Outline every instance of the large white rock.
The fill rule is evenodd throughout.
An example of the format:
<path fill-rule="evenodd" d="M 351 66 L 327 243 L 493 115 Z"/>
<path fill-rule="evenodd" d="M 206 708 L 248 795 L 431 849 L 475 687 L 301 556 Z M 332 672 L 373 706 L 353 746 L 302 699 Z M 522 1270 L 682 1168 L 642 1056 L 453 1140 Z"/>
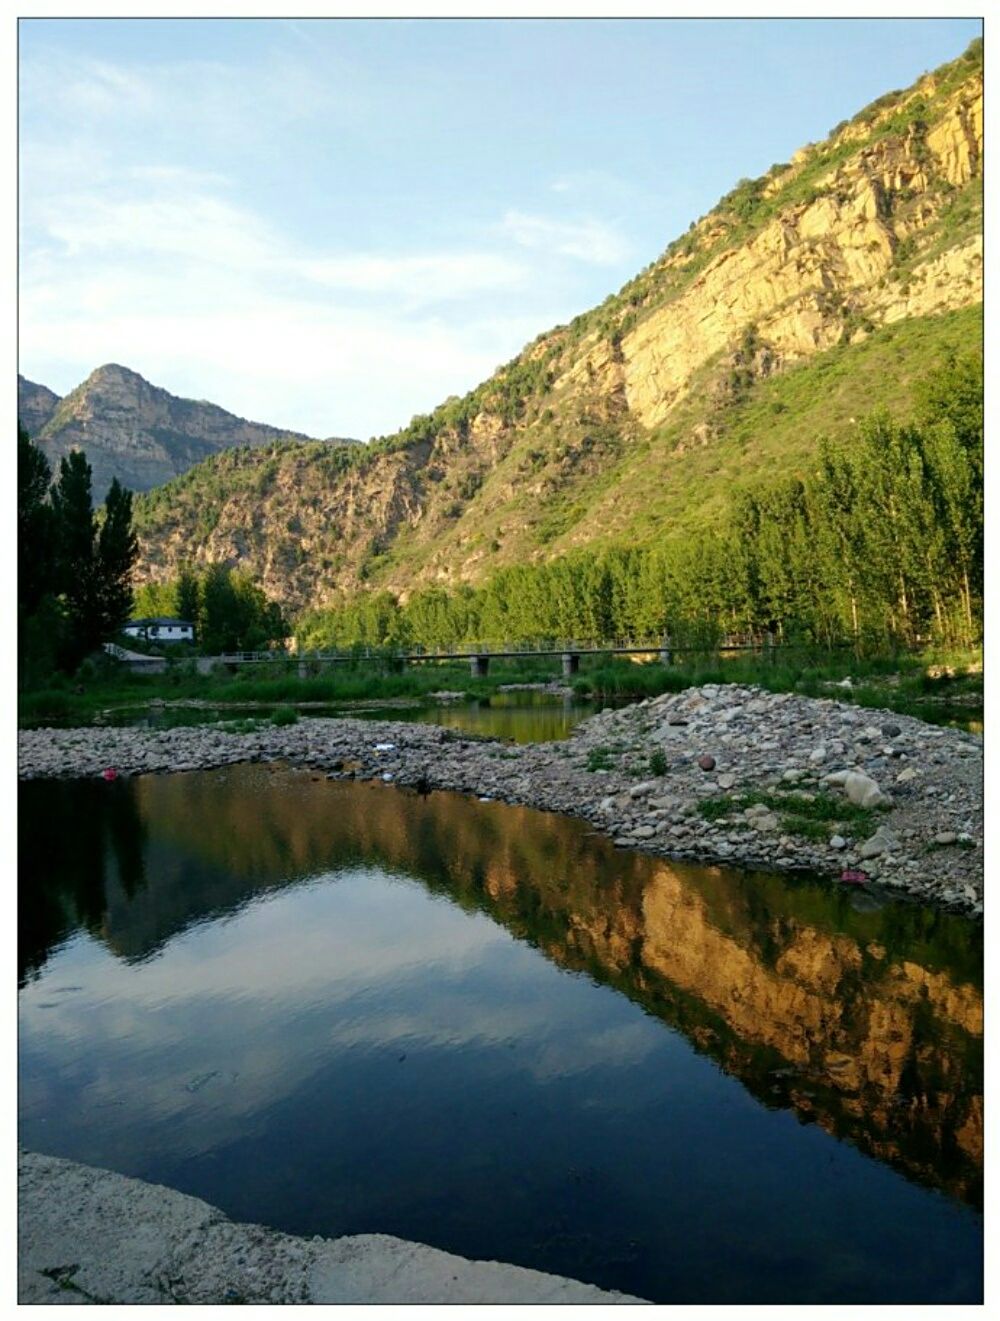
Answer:
<path fill-rule="evenodd" d="M 876 782 L 870 777 L 859 771 L 852 771 L 846 776 L 843 787 L 845 793 L 850 803 L 863 808 L 869 808 L 877 806 L 885 802 L 886 798 Z"/>

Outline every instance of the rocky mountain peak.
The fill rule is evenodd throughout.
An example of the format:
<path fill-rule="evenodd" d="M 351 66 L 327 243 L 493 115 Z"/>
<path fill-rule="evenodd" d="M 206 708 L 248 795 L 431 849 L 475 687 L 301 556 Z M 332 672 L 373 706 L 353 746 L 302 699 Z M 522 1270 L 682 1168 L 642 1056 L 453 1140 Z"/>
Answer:
<path fill-rule="evenodd" d="M 311 440 L 304 434 L 242 419 L 215 404 L 175 396 L 121 363 L 105 363 L 61 400 L 49 391 L 25 381 L 23 410 L 19 401 L 19 416 L 27 409 L 35 421 L 34 433 L 55 471 L 61 457 L 74 449 L 83 450 L 92 466 L 95 498 L 101 500 L 115 477 L 132 491 L 145 491 L 179 476 L 201 460 L 230 448 L 270 446 L 282 442 Z M 330 444 L 351 443 L 333 439 Z"/>

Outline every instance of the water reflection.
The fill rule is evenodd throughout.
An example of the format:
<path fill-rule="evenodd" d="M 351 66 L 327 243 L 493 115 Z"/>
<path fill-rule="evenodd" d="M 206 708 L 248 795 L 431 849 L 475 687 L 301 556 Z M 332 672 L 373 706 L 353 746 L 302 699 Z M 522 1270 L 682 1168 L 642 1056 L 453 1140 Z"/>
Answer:
<path fill-rule="evenodd" d="M 297 708 L 301 719 L 346 717 L 437 724 L 462 731 L 524 743 L 566 739 L 579 722 L 603 708 L 604 703 L 532 692 L 495 695 L 489 698 L 436 703 L 405 701 L 396 706 L 385 700 L 366 706 L 360 703 L 316 704 Z M 102 716 L 101 722 L 109 725 L 161 729 L 249 719 L 268 720 L 278 707 L 260 704 L 247 706 L 141 706 L 120 708 Z"/>
<path fill-rule="evenodd" d="M 977 1206 L 982 1192 L 981 942 L 969 922 L 904 904 L 860 912 L 849 893 L 818 883 L 673 865 L 617 851 L 575 821 L 525 810 L 253 767 L 114 783 L 25 784 L 21 797 L 22 1139 L 28 1144 L 165 1181 L 219 1203 L 233 1214 L 304 1232 L 394 1231 L 479 1256 L 503 1256 L 673 1301 L 969 1298 L 976 1289 L 978 1226 L 926 1187 Z M 935 1244 L 919 1262 L 883 1264 L 914 1229 Z M 732 1264 L 723 1282 L 716 1256 L 724 1243 Z"/>

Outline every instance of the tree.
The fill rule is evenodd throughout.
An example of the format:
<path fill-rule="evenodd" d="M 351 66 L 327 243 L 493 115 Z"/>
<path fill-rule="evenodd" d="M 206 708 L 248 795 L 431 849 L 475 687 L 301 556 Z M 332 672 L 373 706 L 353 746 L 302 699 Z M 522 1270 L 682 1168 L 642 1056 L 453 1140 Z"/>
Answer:
<path fill-rule="evenodd" d="M 179 618 L 198 625 L 201 606 L 199 582 L 190 565 L 184 563 L 181 567 L 176 587 L 176 610 Z"/>
<path fill-rule="evenodd" d="M 18 425 L 18 604 L 23 617 L 34 614 L 44 596 L 52 590 L 54 575 L 54 536 L 53 511 L 47 500 L 52 471 L 43 453 L 31 440 L 27 432 Z"/>
<path fill-rule="evenodd" d="M 208 654 L 216 654 L 224 651 L 237 649 L 239 642 L 239 625 L 235 593 L 232 588 L 230 572 L 222 565 L 212 565 L 206 572 L 202 585 L 202 647 Z"/>
<path fill-rule="evenodd" d="M 61 459 L 58 484 L 52 489 L 51 500 L 56 531 L 55 548 L 55 583 L 65 602 L 71 631 L 69 663 L 78 661 L 102 641 L 102 631 L 95 543 L 96 530 L 91 491 L 91 468 L 82 452 L 75 451 Z"/>
<path fill-rule="evenodd" d="M 120 631 L 129 618 L 133 602 L 131 575 L 138 553 L 138 543 L 131 524 L 133 495 L 114 478 L 106 499 L 104 517 L 97 537 L 96 568 L 96 584 L 98 613 L 95 625 L 99 632 L 99 640 L 105 639 Z"/>

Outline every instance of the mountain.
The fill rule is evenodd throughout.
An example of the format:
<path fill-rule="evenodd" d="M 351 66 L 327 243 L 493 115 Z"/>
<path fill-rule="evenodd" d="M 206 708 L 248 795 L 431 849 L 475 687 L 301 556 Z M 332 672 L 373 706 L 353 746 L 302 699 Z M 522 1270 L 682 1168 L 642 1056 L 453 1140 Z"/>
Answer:
<path fill-rule="evenodd" d="M 310 439 L 299 433 L 241 419 L 214 404 L 180 398 L 150 383 L 137 373 L 115 363 L 97 368 L 83 383 L 61 400 L 50 391 L 19 378 L 19 416 L 45 453 L 55 472 L 60 458 L 74 449 L 83 449 L 92 467 L 95 499 L 102 500 L 114 476 L 132 491 L 144 491 L 176 477 L 209 456 L 236 447 L 271 446 L 279 442 L 302 442 Z M 22 408 L 31 410 L 35 425 L 26 417 Z"/>
<path fill-rule="evenodd" d="M 18 379 L 18 420 L 32 436 L 37 436 L 52 416 L 59 403 L 59 396 L 45 386 L 28 380 L 19 374 Z"/>
<path fill-rule="evenodd" d="M 907 413 L 911 387 L 947 354 L 982 343 L 982 47 L 978 44 L 904 91 L 890 92 L 758 179 L 742 181 L 643 272 L 600 306 L 541 336 L 479 388 L 371 445 L 332 449 L 313 444 L 280 444 L 218 455 L 140 500 L 137 511 L 145 580 L 173 578 L 182 560 L 248 567 L 266 590 L 292 607 L 325 603 L 364 587 L 386 587 L 405 595 L 418 584 L 480 582 L 502 564 L 545 560 L 582 545 L 647 543 L 712 521 L 735 484 L 758 473 L 806 471 L 821 435 L 842 432 L 878 404 Z"/>

